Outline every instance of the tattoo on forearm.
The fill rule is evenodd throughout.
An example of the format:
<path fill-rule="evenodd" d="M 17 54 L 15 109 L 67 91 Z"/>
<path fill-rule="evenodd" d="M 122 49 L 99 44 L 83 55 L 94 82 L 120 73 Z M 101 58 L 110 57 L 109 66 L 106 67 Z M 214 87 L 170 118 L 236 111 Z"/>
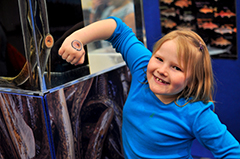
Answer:
<path fill-rule="evenodd" d="M 82 50 L 82 43 L 81 42 L 77 40 L 73 40 L 71 44 L 71 45 L 75 50 L 80 51 Z"/>

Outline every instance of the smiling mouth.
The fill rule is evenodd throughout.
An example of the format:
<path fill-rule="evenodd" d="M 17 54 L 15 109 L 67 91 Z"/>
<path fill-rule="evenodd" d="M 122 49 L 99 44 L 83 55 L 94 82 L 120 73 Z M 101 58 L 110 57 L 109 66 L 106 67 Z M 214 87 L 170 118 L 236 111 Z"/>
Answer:
<path fill-rule="evenodd" d="M 156 80 L 164 84 L 169 84 L 169 83 L 157 77 L 154 78 L 158 79 Z"/>

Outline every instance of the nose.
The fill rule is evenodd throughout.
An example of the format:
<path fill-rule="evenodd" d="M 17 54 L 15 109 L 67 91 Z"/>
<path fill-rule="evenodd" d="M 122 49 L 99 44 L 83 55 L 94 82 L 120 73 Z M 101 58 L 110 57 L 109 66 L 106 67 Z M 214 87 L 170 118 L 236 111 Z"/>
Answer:
<path fill-rule="evenodd" d="M 161 76 L 163 76 L 167 77 L 168 75 L 168 67 L 165 65 L 163 65 L 159 67 L 157 71 Z"/>

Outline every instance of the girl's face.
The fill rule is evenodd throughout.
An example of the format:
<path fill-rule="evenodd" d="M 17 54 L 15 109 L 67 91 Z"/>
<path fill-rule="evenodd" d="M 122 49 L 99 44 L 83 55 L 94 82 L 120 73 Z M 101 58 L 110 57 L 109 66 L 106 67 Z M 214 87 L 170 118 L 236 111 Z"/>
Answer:
<path fill-rule="evenodd" d="M 189 82 L 190 76 L 189 72 L 186 72 L 186 77 L 185 75 L 185 71 L 178 61 L 177 50 L 176 44 L 174 40 L 169 40 L 165 42 L 162 45 L 155 53 L 151 58 L 148 65 L 147 70 L 147 78 L 149 85 L 149 86 L 152 91 L 163 103 L 167 104 L 175 100 L 180 92 L 187 86 Z"/>

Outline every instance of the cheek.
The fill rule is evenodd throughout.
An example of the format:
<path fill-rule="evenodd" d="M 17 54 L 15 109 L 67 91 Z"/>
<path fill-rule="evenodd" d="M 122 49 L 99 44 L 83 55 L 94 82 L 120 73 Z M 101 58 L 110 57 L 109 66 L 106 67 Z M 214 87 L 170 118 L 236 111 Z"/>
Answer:
<path fill-rule="evenodd" d="M 178 89 L 180 91 L 184 89 L 188 84 L 188 81 L 189 80 L 185 79 L 184 75 L 183 77 L 175 78 L 174 82 L 172 82 L 172 83 L 176 89 Z"/>
<path fill-rule="evenodd" d="M 147 67 L 146 76 L 148 81 L 149 81 L 149 79 L 152 73 L 151 73 L 151 69 L 149 67 Z M 149 65 L 148 65 L 149 66 Z"/>
<path fill-rule="evenodd" d="M 152 70 L 156 68 L 156 61 L 152 58 L 151 58 L 148 63 L 147 68 L 147 69 L 151 71 Z"/>
<path fill-rule="evenodd" d="M 151 71 L 152 73 L 154 68 L 152 67 L 154 66 L 152 61 L 151 58 L 147 66 L 147 75 L 150 74 L 151 74 Z"/>
<path fill-rule="evenodd" d="M 155 59 L 151 58 L 148 63 L 147 68 L 147 72 L 151 74 L 156 70 L 159 66 Z"/>
<path fill-rule="evenodd" d="M 179 90 L 182 90 L 187 86 L 183 83 L 185 82 L 176 82 L 175 84 L 174 82 L 174 87 Z"/>

